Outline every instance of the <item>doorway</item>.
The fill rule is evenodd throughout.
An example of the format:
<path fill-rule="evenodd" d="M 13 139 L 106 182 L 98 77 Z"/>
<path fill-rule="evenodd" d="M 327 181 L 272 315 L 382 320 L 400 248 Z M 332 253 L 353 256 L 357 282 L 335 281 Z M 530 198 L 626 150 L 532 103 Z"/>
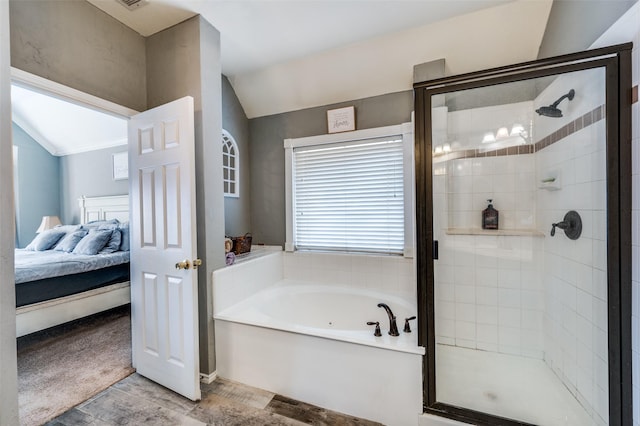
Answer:
<path fill-rule="evenodd" d="M 531 424 L 548 425 L 631 424 L 631 227 L 630 62 L 631 44 L 627 44 L 415 84 L 417 245 L 420 344 L 428 348 L 424 363 L 424 411 L 477 424 Z"/>
<path fill-rule="evenodd" d="M 12 69 L 12 99 L 14 130 L 14 146 L 18 145 L 19 163 L 14 165 L 16 190 L 16 247 L 24 248 L 34 237 L 43 215 L 56 215 L 56 219 L 73 228 L 90 220 L 101 219 L 102 212 L 111 216 L 125 212 L 117 218 L 128 223 L 128 181 L 115 179 L 113 175 L 112 152 L 126 151 L 127 118 L 136 112 L 19 70 Z M 21 275 L 25 268 L 16 268 L 16 320 L 18 340 L 18 374 L 20 417 L 25 424 L 41 423 L 62 410 L 82 401 L 104 386 L 131 373 L 128 259 L 126 263 L 102 275 L 85 276 L 82 280 L 60 278 L 56 287 Z M 100 190 L 102 195 L 122 193 L 127 201 L 121 205 L 102 204 L 87 206 L 86 201 L 96 202 Z M 28 298 L 24 286 L 43 285 Z M 79 147 L 78 141 L 88 144 Z M 107 368 L 102 375 L 99 368 Z M 79 197 L 84 201 L 79 208 Z M 35 269 L 32 264 L 25 269 Z M 62 146 L 61 141 L 71 142 Z M 57 354 L 53 359 L 46 357 Z"/>

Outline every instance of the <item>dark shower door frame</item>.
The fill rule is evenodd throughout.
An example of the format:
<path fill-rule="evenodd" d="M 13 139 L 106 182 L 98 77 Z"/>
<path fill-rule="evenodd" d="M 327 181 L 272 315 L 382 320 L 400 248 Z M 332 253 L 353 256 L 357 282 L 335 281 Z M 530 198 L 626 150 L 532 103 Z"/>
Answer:
<path fill-rule="evenodd" d="M 605 108 L 606 130 L 607 250 L 609 401 L 609 425 L 614 426 L 632 425 L 633 416 L 632 393 L 631 272 L 632 268 L 631 241 L 632 216 L 631 211 L 632 196 L 631 187 L 632 168 L 631 155 L 631 57 L 632 42 L 598 49 L 416 83 L 414 87 L 415 118 L 416 216 L 416 239 L 419 345 L 426 347 L 426 354 L 423 358 L 423 412 L 466 422 L 483 425 L 526 425 L 526 423 L 440 402 L 436 398 L 434 255 L 433 218 L 431 99 L 433 95 L 596 68 L 605 68 L 606 103 Z"/>

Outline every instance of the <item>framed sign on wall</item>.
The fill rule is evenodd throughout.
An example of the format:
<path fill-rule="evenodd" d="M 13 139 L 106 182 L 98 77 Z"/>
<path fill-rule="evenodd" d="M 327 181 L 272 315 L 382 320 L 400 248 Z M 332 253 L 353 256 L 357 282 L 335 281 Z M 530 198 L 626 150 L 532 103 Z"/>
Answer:
<path fill-rule="evenodd" d="M 113 180 L 123 180 L 128 179 L 128 152 L 124 151 L 126 152 L 115 153 L 112 155 L 113 167 Z"/>
<path fill-rule="evenodd" d="M 354 106 L 340 108 L 327 111 L 328 133 L 335 133 L 348 131 L 352 131 L 356 129 L 355 120 L 355 110 Z"/>

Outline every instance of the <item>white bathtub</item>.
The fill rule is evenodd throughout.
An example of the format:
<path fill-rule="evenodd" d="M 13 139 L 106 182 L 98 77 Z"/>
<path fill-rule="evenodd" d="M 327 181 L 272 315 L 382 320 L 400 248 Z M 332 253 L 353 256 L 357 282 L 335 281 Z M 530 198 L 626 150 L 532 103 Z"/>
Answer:
<path fill-rule="evenodd" d="M 282 267 L 282 252 L 224 270 L 214 276 L 214 298 L 220 296 L 214 308 L 217 375 L 330 409 L 390 425 L 417 425 L 422 409 L 422 359 L 424 348 L 417 346 L 417 334 L 402 332 L 405 318 L 415 315 L 415 303 L 386 292 L 341 285 L 323 284 L 285 278 Z M 388 304 L 397 317 L 400 337 L 388 336 L 389 321 L 385 310 L 376 306 L 381 302 Z M 367 326 L 366 321 L 379 321 L 383 336 L 373 336 L 373 326 Z M 413 330 L 418 326 L 412 321 Z"/>
<path fill-rule="evenodd" d="M 417 346 L 417 336 L 415 332 L 403 333 L 404 319 L 417 315 L 410 303 L 398 297 L 374 291 L 329 285 L 315 284 L 302 281 L 283 280 L 270 287 L 215 315 L 215 319 L 235 322 L 354 343 L 417 354 L 424 354 L 424 349 Z M 390 324 L 385 310 L 376 306 L 381 302 L 388 304 L 397 318 L 398 329 L 402 335 L 395 337 L 388 335 Z M 383 335 L 379 337 L 374 336 L 374 326 L 365 325 L 367 321 L 378 321 Z M 416 327 L 415 320 L 410 322 L 412 328 Z"/>

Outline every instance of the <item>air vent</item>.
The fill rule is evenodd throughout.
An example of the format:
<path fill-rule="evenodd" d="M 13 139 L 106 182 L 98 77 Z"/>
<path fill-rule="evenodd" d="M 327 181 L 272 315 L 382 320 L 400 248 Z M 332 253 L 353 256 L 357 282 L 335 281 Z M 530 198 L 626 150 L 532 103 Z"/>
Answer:
<path fill-rule="evenodd" d="M 129 10 L 135 10 L 139 8 L 148 4 L 148 0 L 116 0 L 117 2 L 125 7 Z"/>

